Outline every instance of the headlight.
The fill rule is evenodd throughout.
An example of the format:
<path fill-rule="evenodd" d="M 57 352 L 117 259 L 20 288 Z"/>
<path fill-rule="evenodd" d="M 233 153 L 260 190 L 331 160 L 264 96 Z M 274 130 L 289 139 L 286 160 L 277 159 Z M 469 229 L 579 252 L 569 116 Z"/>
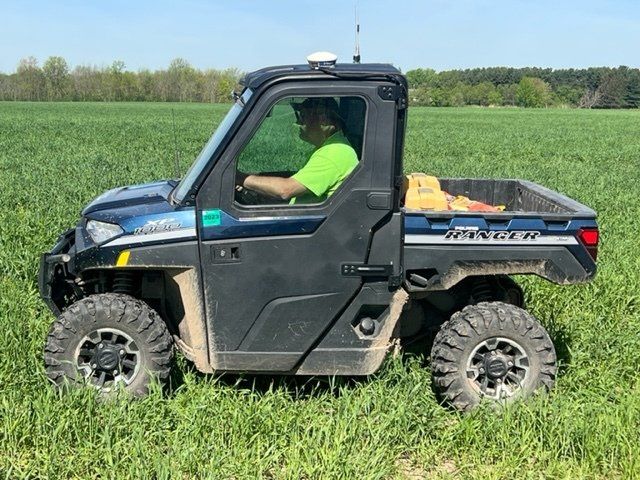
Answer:
<path fill-rule="evenodd" d="M 94 242 L 100 244 L 114 237 L 123 233 L 123 229 L 118 225 L 94 220 L 89 220 L 86 225 L 86 229 Z"/>

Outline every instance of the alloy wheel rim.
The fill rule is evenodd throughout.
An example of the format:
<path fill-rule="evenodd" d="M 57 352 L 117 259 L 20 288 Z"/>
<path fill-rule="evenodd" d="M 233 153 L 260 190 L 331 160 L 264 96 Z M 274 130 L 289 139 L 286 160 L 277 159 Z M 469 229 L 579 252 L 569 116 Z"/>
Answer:
<path fill-rule="evenodd" d="M 502 337 L 493 337 L 479 343 L 474 349 L 468 359 L 466 370 L 467 379 L 475 390 L 482 396 L 498 401 L 503 401 L 518 394 L 529 379 L 530 371 L 530 362 L 527 353 L 519 343 L 511 339 Z"/>
<path fill-rule="evenodd" d="M 134 340 L 127 334 L 118 329 L 108 328 L 102 328 L 93 331 L 88 334 L 80 341 L 76 350 L 76 367 L 86 381 L 101 391 L 110 391 L 119 384 L 130 385 L 135 378 L 140 368 L 140 350 Z"/>

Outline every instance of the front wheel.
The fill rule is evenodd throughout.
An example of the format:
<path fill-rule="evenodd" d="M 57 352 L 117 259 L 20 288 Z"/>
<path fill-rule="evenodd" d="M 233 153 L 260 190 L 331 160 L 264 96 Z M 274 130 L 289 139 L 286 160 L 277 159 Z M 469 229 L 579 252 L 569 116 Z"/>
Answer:
<path fill-rule="evenodd" d="M 524 398 L 541 388 L 549 389 L 553 386 L 557 368 L 555 349 L 546 331 L 532 315 L 516 306 L 500 302 L 485 302 L 467 307 L 453 315 L 441 328 L 435 338 L 431 354 L 431 367 L 436 393 L 447 403 L 460 410 L 469 410 L 485 399 L 504 404 L 516 398 Z"/>
<path fill-rule="evenodd" d="M 46 341 L 44 357 L 47 376 L 57 387 L 67 383 L 79 385 L 86 384 L 94 387 L 104 394 L 111 392 L 120 387 L 135 396 L 145 396 L 154 377 L 162 384 L 168 380 L 173 352 L 172 341 L 165 324 L 155 311 L 142 301 L 126 295 L 107 293 L 87 297 L 71 305 L 53 324 Z"/>

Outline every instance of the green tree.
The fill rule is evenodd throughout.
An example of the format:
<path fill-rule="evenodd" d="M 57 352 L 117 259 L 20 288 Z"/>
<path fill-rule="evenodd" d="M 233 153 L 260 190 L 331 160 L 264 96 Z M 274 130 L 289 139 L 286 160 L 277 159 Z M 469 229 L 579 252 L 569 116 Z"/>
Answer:
<path fill-rule="evenodd" d="M 0 100 L 4 101 L 9 100 L 18 100 L 19 96 L 16 79 L 16 74 L 8 75 L 0 73 Z"/>
<path fill-rule="evenodd" d="M 623 106 L 626 89 L 626 82 L 613 72 L 604 77 L 597 90 L 599 94 L 599 99 L 595 106 L 597 108 L 619 108 Z"/>
<path fill-rule="evenodd" d="M 601 83 L 598 88 L 600 95 L 599 102 L 594 106 L 601 108 L 621 108 L 625 107 L 625 97 L 627 93 L 628 82 L 627 75 L 627 67 L 621 67 L 617 69 L 611 69 L 603 78 Z"/>
<path fill-rule="evenodd" d="M 502 84 L 497 86 L 497 91 L 502 98 L 502 105 L 507 106 L 515 106 L 517 101 L 516 96 L 517 84 Z"/>
<path fill-rule="evenodd" d="M 448 99 L 449 96 L 447 91 L 440 87 L 435 87 L 429 91 L 430 105 L 438 107 L 449 106 Z"/>
<path fill-rule="evenodd" d="M 138 71 L 137 76 L 138 84 L 140 92 L 140 96 L 143 101 L 157 101 L 158 99 L 156 88 L 156 78 L 155 74 L 147 69 L 142 70 Z"/>
<path fill-rule="evenodd" d="M 452 70 L 448 71 L 444 71 L 438 73 L 434 80 L 434 85 L 443 88 L 453 89 L 458 84 L 462 82 L 462 75 L 461 71 L 457 70 Z"/>
<path fill-rule="evenodd" d="M 406 74 L 407 80 L 410 88 L 416 88 L 422 86 L 428 87 L 429 86 L 434 86 L 437 75 L 434 69 L 428 68 L 419 68 L 417 69 L 408 71 Z"/>
<path fill-rule="evenodd" d="M 108 69 L 107 77 L 108 75 L 108 99 L 114 101 L 126 100 L 125 93 L 126 88 L 125 84 L 124 75 L 126 70 L 126 66 L 124 62 L 120 60 L 115 60 Z"/>
<path fill-rule="evenodd" d="M 467 101 L 468 104 L 480 105 L 482 106 L 497 105 L 501 105 L 502 101 L 502 97 L 493 84 L 485 81 L 474 86 L 469 89 L 469 95 Z"/>
<path fill-rule="evenodd" d="M 168 93 L 168 101 L 194 101 L 194 97 L 197 92 L 196 72 L 186 60 L 182 58 L 174 58 L 171 62 L 167 71 Z"/>
<path fill-rule="evenodd" d="M 628 78 L 627 89 L 625 97 L 625 106 L 628 108 L 640 108 L 640 70 L 634 69 L 629 71 Z"/>
<path fill-rule="evenodd" d="M 64 58 L 59 56 L 50 56 L 45 62 L 42 69 L 46 85 L 47 98 L 50 100 L 57 100 L 66 99 L 70 85 L 70 77 L 68 64 Z"/>
<path fill-rule="evenodd" d="M 409 91 L 409 101 L 411 105 L 425 106 L 429 106 L 433 105 L 431 96 L 432 97 L 431 93 L 433 89 L 426 86 L 421 86 L 416 88 L 411 88 Z"/>
<path fill-rule="evenodd" d="M 44 96 L 45 85 L 43 73 L 38 64 L 36 57 L 29 56 L 20 60 L 16 71 L 19 95 L 19 99 L 31 101 L 38 100 L 42 100 Z"/>
<path fill-rule="evenodd" d="M 92 66 L 78 65 L 73 70 L 71 74 L 71 79 L 73 93 L 72 96 L 74 100 L 85 101 L 94 101 L 107 100 L 107 91 L 108 89 L 104 71 Z"/>
<path fill-rule="evenodd" d="M 240 72 L 236 69 L 227 69 L 220 72 L 219 73 L 218 81 L 216 87 L 216 101 L 222 103 L 231 102 L 231 94 L 233 90 L 237 88 L 238 80 L 239 82 Z"/>
<path fill-rule="evenodd" d="M 553 103 L 562 106 L 578 106 L 582 97 L 584 94 L 584 89 L 580 87 L 563 84 L 556 87 L 553 92 Z"/>
<path fill-rule="evenodd" d="M 549 84 L 537 77 L 523 77 L 520 81 L 516 89 L 516 100 L 518 105 L 520 106 L 532 108 L 538 108 L 546 106 L 549 102 L 550 98 L 550 89 Z"/>

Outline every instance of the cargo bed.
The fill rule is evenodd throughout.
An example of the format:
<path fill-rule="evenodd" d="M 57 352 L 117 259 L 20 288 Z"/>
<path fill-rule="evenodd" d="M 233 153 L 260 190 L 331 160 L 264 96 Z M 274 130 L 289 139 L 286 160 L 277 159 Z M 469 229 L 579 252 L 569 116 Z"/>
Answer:
<path fill-rule="evenodd" d="M 507 208 L 502 212 L 475 212 L 422 210 L 404 209 L 408 215 L 415 213 L 426 214 L 430 217 L 448 217 L 462 215 L 497 217 L 512 217 L 516 214 L 525 217 L 538 217 L 542 216 L 546 219 L 556 220 L 583 219 L 594 219 L 596 215 L 593 210 L 570 198 L 533 182 L 515 179 L 481 179 L 439 178 L 441 189 L 454 196 L 462 195 L 474 200 L 496 206 L 503 205 Z"/>
<path fill-rule="evenodd" d="M 439 290 L 448 289 L 464 278 L 470 276 L 502 274 L 535 274 L 559 284 L 579 283 L 590 280 L 596 273 L 595 251 L 584 243 L 583 232 L 597 230 L 594 211 L 578 202 L 551 190 L 529 181 L 506 179 L 458 179 L 440 178 L 441 189 L 452 195 L 464 195 L 471 199 L 492 205 L 505 205 L 505 211 L 497 212 L 463 211 L 444 211 L 404 209 L 405 216 L 404 261 L 409 290 Z M 412 284 L 410 278 L 424 278 L 421 284 Z"/>

